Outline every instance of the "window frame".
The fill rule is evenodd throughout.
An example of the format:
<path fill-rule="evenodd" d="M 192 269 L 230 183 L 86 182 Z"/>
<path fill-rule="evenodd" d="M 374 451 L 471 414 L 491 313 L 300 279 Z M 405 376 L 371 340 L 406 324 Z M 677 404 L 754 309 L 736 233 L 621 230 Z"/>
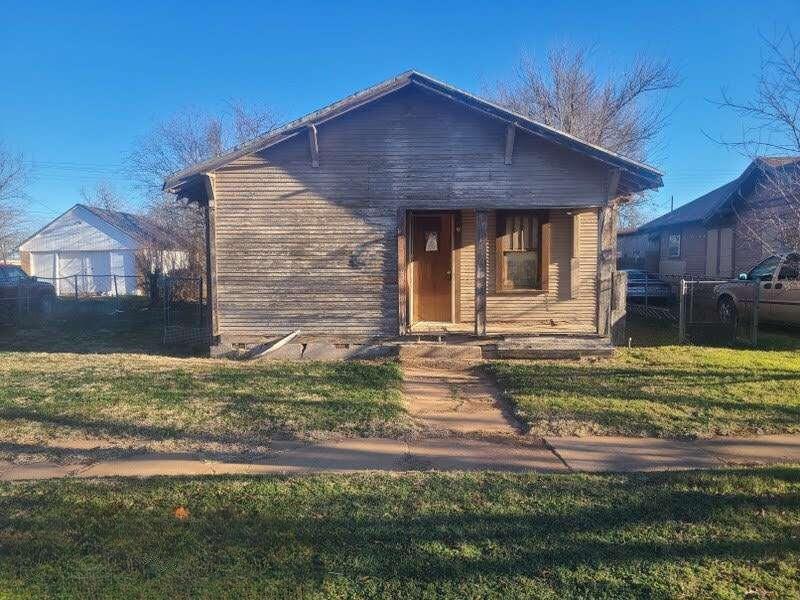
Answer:
<path fill-rule="evenodd" d="M 549 262 L 549 211 L 535 210 L 516 210 L 499 210 L 495 211 L 496 227 L 496 238 L 495 251 L 496 255 L 495 286 L 495 294 L 540 294 L 548 291 L 547 278 L 544 269 L 544 264 Z M 533 287 L 515 287 L 508 284 L 505 256 L 507 252 L 531 252 L 535 252 L 536 262 L 535 282 Z M 506 228 L 506 222 L 509 217 L 524 217 L 536 219 L 536 241 L 535 248 L 514 250 L 508 247 L 508 238 Z"/>
<path fill-rule="evenodd" d="M 682 232 L 673 232 L 667 234 L 667 255 L 668 259 L 677 259 L 681 258 L 682 252 Z M 672 245 L 671 243 L 673 238 L 677 238 L 677 254 L 672 254 Z"/>

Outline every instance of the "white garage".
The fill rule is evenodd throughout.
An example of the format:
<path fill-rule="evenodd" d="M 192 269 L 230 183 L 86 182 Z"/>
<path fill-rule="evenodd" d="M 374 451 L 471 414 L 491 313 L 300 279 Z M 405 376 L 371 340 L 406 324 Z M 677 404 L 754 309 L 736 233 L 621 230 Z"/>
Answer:
<path fill-rule="evenodd" d="M 136 256 L 147 250 L 150 255 L 155 247 L 170 259 L 166 265 L 159 265 L 165 272 L 185 266 L 185 252 L 164 249 L 171 243 L 169 234 L 141 216 L 77 204 L 26 240 L 19 246 L 21 263 L 31 275 L 54 284 L 59 295 L 73 295 L 76 291 L 82 295 L 134 294 L 137 290 L 137 277 Z"/>

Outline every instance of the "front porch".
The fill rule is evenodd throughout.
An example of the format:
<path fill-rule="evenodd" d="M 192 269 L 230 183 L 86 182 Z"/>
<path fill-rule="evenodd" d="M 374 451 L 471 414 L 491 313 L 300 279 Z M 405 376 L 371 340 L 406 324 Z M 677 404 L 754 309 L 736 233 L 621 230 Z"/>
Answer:
<path fill-rule="evenodd" d="M 610 285 L 599 285 L 601 265 L 607 253 L 599 251 L 604 209 L 592 207 L 569 208 L 420 210 L 404 209 L 398 210 L 398 317 L 400 334 L 460 334 L 483 338 L 487 336 L 561 334 L 586 335 L 608 335 L 606 316 L 611 304 L 600 297 L 607 292 L 610 300 Z"/>

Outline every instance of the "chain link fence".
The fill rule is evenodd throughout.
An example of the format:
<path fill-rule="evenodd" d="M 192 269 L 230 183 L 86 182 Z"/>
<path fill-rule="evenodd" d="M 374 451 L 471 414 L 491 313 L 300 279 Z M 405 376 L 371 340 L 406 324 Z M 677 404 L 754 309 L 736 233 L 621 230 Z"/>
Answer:
<path fill-rule="evenodd" d="M 679 288 L 679 324 L 678 337 L 680 343 L 713 344 L 747 344 L 755 346 L 758 342 L 760 287 L 757 281 L 738 281 L 735 296 L 720 289 L 721 284 L 729 284 L 729 281 L 701 280 L 681 280 Z"/>
<path fill-rule="evenodd" d="M 143 278 L 108 275 L 81 275 L 52 279 L 38 278 L 18 281 L 16 285 L 0 287 L 0 344 L 10 348 L 26 348 L 31 350 L 102 351 L 115 349 L 158 353 L 159 347 L 184 348 L 193 353 L 208 347 L 207 306 L 202 278 L 154 276 Z"/>
<path fill-rule="evenodd" d="M 758 345 L 760 295 L 758 282 L 736 281 L 737 289 L 734 295 L 725 290 L 723 284 L 731 285 L 731 281 L 711 280 L 682 280 L 678 283 L 674 302 L 652 304 L 640 298 L 627 302 L 627 319 L 629 334 L 629 342 L 637 345 L 688 344 L 719 346 Z"/>

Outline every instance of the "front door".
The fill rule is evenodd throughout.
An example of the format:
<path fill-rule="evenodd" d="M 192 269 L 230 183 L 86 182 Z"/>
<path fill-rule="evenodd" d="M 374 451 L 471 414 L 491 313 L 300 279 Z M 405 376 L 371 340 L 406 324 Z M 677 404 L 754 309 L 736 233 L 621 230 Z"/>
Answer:
<path fill-rule="evenodd" d="M 450 322 L 452 318 L 451 302 L 452 252 L 452 215 L 443 213 L 422 214 L 412 215 L 412 228 L 413 292 L 412 296 L 414 321 Z"/>

